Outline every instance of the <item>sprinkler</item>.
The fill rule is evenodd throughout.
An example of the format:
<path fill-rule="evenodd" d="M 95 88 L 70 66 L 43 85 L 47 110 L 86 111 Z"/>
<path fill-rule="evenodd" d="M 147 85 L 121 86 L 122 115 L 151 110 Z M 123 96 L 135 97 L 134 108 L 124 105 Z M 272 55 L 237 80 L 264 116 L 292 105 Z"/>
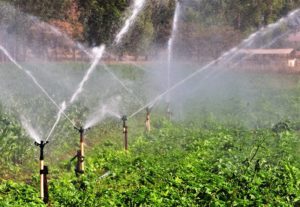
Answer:
<path fill-rule="evenodd" d="M 150 117 L 151 109 L 152 108 L 148 107 L 146 109 L 146 119 L 145 123 L 146 131 L 149 132 L 150 132 L 151 128 L 151 124 Z"/>
<path fill-rule="evenodd" d="M 40 196 L 44 203 L 48 203 L 49 198 L 48 189 L 47 177 L 48 171 L 48 167 L 46 166 L 44 166 L 44 148 L 47 143 L 48 145 L 48 141 L 44 142 L 45 141 L 41 141 L 41 143 L 35 142 L 35 145 L 39 147 L 40 147 Z"/>
<path fill-rule="evenodd" d="M 84 129 L 83 127 L 78 128 L 76 127 L 73 128 L 76 129 L 80 134 L 80 150 L 78 150 L 76 155 L 75 156 L 72 160 L 76 158 L 77 156 L 77 162 L 75 170 L 76 175 L 83 174 L 84 172 L 84 133 L 91 128 Z"/>
<path fill-rule="evenodd" d="M 170 121 L 172 116 L 171 106 L 170 108 L 170 103 L 168 103 L 167 106 L 167 117 Z"/>
<path fill-rule="evenodd" d="M 127 117 L 125 114 L 122 118 L 123 123 L 123 127 L 124 141 L 124 146 L 126 152 L 128 149 L 128 127 L 126 121 L 127 123 Z"/>
<path fill-rule="evenodd" d="M 48 203 L 49 199 L 48 183 L 48 181 L 47 176 L 49 171 L 48 170 L 48 166 L 44 166 L 44 200 L 43 198 L 44 203 Z"/>

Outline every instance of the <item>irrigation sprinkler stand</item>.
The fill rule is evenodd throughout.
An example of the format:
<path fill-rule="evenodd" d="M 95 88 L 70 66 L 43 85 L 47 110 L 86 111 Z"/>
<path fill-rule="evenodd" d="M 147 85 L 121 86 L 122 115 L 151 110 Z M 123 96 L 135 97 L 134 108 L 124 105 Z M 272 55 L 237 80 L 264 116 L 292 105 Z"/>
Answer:
<path fill-rule="evenodd" d="M 48 170 L 48 166 L 44 166 L 44 202 L 47 203 L 48 203 L 49 199 L 48 183 L 48 179 L 47 176 L 49 171 Z"/>
<path fill-rule="evenodd" d="M 170 103 L 168 103 L 167 106 L 167 117 L 170 121 L 171 119 L 172 114 L 171 110 Z"/>
<path fill-rule="evenodd" d="M 151 123 L 150 118 L 151 108 L 147 107 L 146 110 L 146 121 L 145 122 L 146 132 L 150 132 L 151 128 Z"/>
<path fill-rule="evenodd" d="M 80 134 L 80 150 L 78 150 L 76 156 L 73 158 L 77 157 L 77 162 L 75 170 L 76 175 L 78 176 L 79 174 L 83 174 L 84 172 L 84 133 L 88 130 L 90 129 L 88 128 L 89 129 L 85 129 L 82 127 L 79 128 L 75 127 L 74 127 Z"/>
<path fill-rule="evenodd" d="M 48 167 L 46 166 L 44 166 L 44 148 L 47 143 L 48 145 L 48 141 L 44 142 L 45 141 L 41 141 L 41 143 L 35 142 L 35 145 L 39 147 L 40 147 L 40 196 L 44 203 L 48 203 L 49 198 L 48 189 L 47 177 L 48 171 Z"/>
<path fill-rule="evenodd" d="M 127 116 L 124 115 L 122 118 L 123 123 L 123 127 L 124 141 L 124 146 L 126 152 L 128 149 L 128 127 L 126 121 L 127 123 Z"/>

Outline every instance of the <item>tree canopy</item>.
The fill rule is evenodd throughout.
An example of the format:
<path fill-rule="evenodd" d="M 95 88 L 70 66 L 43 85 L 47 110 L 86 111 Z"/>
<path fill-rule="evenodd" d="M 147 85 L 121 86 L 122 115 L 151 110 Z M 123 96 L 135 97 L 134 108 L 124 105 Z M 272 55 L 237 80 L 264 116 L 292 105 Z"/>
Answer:
<path fill-rule="evenodd" d="M 242 37 L 264 26 L 276 21 L 283 16 L 294 9 L 300 7 L 300 0 L 186 0 L 180 2 L 182 6 L 181 10 L 180 33 L 188 38 L 194 36 L 198 36 L 199 42 L 203 41 L 207 38 L 211 37 L 217 39 L 219 38 L 210 36 L 219 32 L 219 36 L 226 36 L 226 32 L 231 35 L 234 33 L 236 37 Z M 66 30 L 71 30 L 74 32 L 67 32 L 75 39 L 86 42 L 92 46 L 98 45 L 102 43 L 111 44 L 115 35 L 123 23 L 125 18 L 128 13 L 128 9 L 133 0 L 43 0 L 39 1 L 33 0 L 0 0 L 8 2 L 20 10 L 38 17 L 45 21 L 59 25 Z M 145 53 L 152 47 L 164 47 L 166 44 L 171 32 L 172 23 L 176 0 L 148 0 L 144 9 L 139 16 L 134 27 L 129 32 L 120 48 L 123 53 L 126 47 L 126 52 L 135 53 Z M 61 26 L 64 21 L 68 24 L 65 27 Z"/>

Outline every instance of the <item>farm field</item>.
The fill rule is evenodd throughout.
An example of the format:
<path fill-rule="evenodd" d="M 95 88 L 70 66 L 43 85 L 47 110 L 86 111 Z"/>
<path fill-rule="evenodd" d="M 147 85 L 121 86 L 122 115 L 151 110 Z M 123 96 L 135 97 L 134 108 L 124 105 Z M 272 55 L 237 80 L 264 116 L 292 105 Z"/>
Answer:
<path fill-rule="evenodd" d="M 74 207 L 155 206 L 260 207 L 300 207 L 300 9 L 300 0 L 278 1 L 228 0 L 224 1 L 198 0 L 128 0 L 101 1 L 97 0 L 46 0 L 40 1 L 0 0 L 0 207 Z"/>
<path fill-rule="evenodd" d="M 151 132 L 145 132 L 145 112 L 141 112 L 133 119 L 129 119 L 129 152 L 124 152 L 123 145 L 122 122 L 115 118 L 108 118 L 86 133 L 86 170 L 84 175 L 76 177 L 74 172 L 75 162 L 70 162 L 71 158 L 75 155 L 79 136 L 69 123 L 63 120 L 45 152 L 45 160 L 49 165 L 49 206 L 264 206 L 298 206 L 300 198 L 300 163 L 299 159 L 300 141 L 299 102 L 300 76 L 293 74 L 263 73 L 234 73 L 230 72 L 205 82 L 196 91 L 197 96 L 190 97 L 187 101 L 172 105 L 174 111 L 178 110 L 180 115 L 171 115 L 171 120 L 167 119 L 166 104 L 162 103 L 153 107 L 151 114 L 152 128 Z M 1 112 L 1 163 L 0 206 L 45 206 L 39 196 L 38 151 L 14 117 L 13 115 Z M 110 65 L 113 72 L 127 81 L 142 80 L 146 72 L 133 73 L 137 66 L 125 65 Z M 78 110 L 89 114 L 88 110 L 83 110 L 84 104 L 70 109 L 75 118 Z M 135 105 L 130 104 L 128 111 L 136 109 Z M 136 90 L 143 94 L 138 85 Z M 184 98 L 186 94 L 182 94 L 179 99 Z M 224 79 L 221 84 L 219 78 Z M 124 104 L 130 103 L 124 100 Z M 85 117 L 84 113 L 80 116 Z"/>

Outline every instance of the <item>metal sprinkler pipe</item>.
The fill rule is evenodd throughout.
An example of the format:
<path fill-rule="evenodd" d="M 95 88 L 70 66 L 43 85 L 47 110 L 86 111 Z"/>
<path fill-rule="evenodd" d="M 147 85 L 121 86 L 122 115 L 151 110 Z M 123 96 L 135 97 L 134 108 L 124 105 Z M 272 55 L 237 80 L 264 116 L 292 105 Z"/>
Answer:
<path fill-rule="evenodd" d="M 127 117 L 128 116 L 124 115 L 121 120 L 123 121 L 123 126 L 124 142 L 124 146 L 126 152 L 128 149 L 128 130 L 127 121 Z"/>
<path fill-rule="evenodd" d="M 151 128 L 151 124 L 150 117 L 151 109 L 152 108 L 148 107 L 146 109 L 146 119 L 145 123 L 146 131 L 149 132 L 150 132 Z"/>
<path fill-rule="evenodd" d="M 44 142 L 45 141 L 41 141 L 41 143 L 35 142 L 35 145 L 39 147 L 40 147 L 40 196 L 44 203 L 48 203 L 49 198 L 48 189 L 47 177 L 46 176 L 48 173 L 48 167 L 44 165 L 44 148 L 47 143 L 48 145 L 48 141 Z"/>
<path fill-rule="evenodd" d="M 77 151 L 76 158 L 77 156 L 77 164 L 75 170 L 76 175 L 83 174 L 84 172 L 84 168 L 85 170 L 84 165 L 84 133 L 91 128 L 84 129 L 82 126 L 78 128 L 76 127 L 73 128 L 76 129 L 80 134 L 80 149 L 81 150 Z"/>
<path fill-rule="evenodd" d="M 170 103 L 169 101 L 167 104 L 167 117 L 170 121 L 171 120 L 172 114 Z"/>
<path fill-rule="evenodd" d="M 48 203 L 49 201 L 49 197 L 48 184 L 48 180 L 47 176 L 49 172 L 48 167 L 49 166 L 44 166 L 44 171 L 43 169 L 44 175 L 44 200 L 43 198 L 44 203 Z"/>

